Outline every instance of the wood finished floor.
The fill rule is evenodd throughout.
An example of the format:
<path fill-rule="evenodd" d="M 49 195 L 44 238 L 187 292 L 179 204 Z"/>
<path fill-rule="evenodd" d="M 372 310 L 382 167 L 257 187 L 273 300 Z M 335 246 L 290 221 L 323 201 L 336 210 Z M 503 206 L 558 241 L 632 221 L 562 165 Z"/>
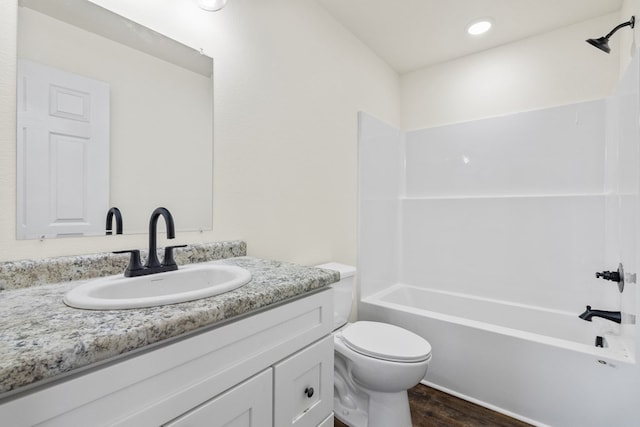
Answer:
<path fill-rule="evenodd" d="M 477 427 L 481 426 L 492 427 L 531 427 L 531 425 L 490 410 L 483 407 L 452 396 L 421 384 L 409 390 L 409 396 L 413 427 Z M 333 427 L 348 427 L 336 419 Z"/>

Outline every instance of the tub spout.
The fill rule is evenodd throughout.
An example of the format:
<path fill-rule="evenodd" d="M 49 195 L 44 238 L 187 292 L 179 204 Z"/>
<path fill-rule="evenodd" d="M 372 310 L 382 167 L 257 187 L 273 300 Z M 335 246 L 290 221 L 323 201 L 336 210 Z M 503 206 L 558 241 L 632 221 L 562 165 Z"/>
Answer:
<path fill-rule="evenodd" d="M 622 319 L 621 312 L 619 311 L 610 311 L 596 310 L 592 310 L 591 306 L 586 306 L 586 311 L 578 316 L 585 321 L 592 321 L 592 317 L 600 317 L 617 323 L 621 323 Z"/>

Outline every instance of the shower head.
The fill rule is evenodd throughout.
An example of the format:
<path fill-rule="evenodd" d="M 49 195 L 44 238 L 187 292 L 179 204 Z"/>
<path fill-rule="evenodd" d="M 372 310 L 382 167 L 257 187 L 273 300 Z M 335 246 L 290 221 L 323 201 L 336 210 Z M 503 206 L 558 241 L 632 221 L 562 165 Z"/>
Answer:
<path fill-rule="evenodd" d="M 610 48 L 608 44 L 608 38 L 604 37 L 599 37 L 601 38 L 593 39 L 587 39 L 586 42 L 599 49 L 607 53 L 610 53 Z"/>
<path fill-rule="evenodd" d="M 610 32 L 606 36 L 595 39 L 587 39 L 586 42 L 599 49 L 607 53 L 610 53 L 610 48 L 608 44 L 609 39 L 615 32 L 624 27 L 629 26 L 634 29 L 635 23 L 635 16 L 632 16 L 630 20 L 617 26 Z"/>

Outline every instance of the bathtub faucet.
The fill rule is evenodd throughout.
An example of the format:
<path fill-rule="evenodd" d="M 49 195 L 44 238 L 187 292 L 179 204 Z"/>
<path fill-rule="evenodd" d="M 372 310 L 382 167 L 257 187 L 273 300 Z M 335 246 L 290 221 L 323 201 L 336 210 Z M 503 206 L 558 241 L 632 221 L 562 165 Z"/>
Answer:
<path fill-rule="evenodd" d="M 621 323 L 622 317 L 620 311 L 614 311 L 592 310 L 591 306 L 587 305 L 585 312 L 579 315 L 580 318 L 587 321 L 592 321 L 592 317 L 600 317 L 617 323 Z"/>

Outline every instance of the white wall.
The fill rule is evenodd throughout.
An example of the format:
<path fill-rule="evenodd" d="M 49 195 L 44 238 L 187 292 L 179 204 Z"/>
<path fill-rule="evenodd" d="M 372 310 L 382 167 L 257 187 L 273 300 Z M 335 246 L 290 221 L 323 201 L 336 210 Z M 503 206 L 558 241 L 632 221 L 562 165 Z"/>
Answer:
<path fill-rule="evenodd" d="M 623 29 L 616 33 L 615 37 L 619 37 L 620 49 L 620 73 L 623 74 L 631 60 L 637 49 L 640 47 L 637 34 L 640 27 L 638 27 L 640 18 L 640 0 L 624 0 L 620 13 L 618 24 L 629 20 L 631 16 L 636 16 L 636 24 L 634 30 L 630 30 L 628 27 Z"/>
<path fill-rule="evenodd" d="M 571 26 L 407 74 L 401 76 L 402 127 L 408 130 L 460 122 L 604 97 L 610 95 L 615 85 L 619 71 L 619 38 L 611 41 L 612 53 L 607 55 L 584 42 L 588 38 L 603 35 L 619 22 L 619 14 L 615 13 Z"/>
<path fill-rule="evenodd" d="M 215 57 L 214 231 L 203 233 L 181 233 L 177 239 L 183 243 L 238 238 L 248 240 L 250 254 L 311 264 L 331 259 L 355 263 L 356 195 L 356 112 L 362 109 L 392 124 L 400 124 L 400 101 L 401 97 L 404 126 L 412 129 L 599 97 L 613 86 L 607 77 L 618 72 L 620 57 L 604 55 L 581 41 L 607 31 L 621 19 L 617 16 L 609 16 L 403 76 L 401 91 L 397 75 L 311 0 L 234 0 L 220 13 L 204 13 L 195 6 L 195 1 L 167 0 L 158 1 L 94 0 L 98 3 Z M 16 16 L 16 0 L 0 0 L 1 14 L 0 45 L 0 191 L 4 206 L 0 211 L 0 260 L 50 256 L 146 246 L 145 236 L 127 236 L 112 240 L 88 238 L 37 242 L 15 242 L 15 95 L 14 72 Z M 483 96 L 496 80 L 509 83 L 506 90 L 491 92 L 490 99 Z M 638 0 L 626 0 L 625 8 L 637 7 Z M 556 50 L 544 50 L 552 43 Z M 598 77 L 594 87 L 588 84 Z"/>
<path fill-rule="evenodd" d="M 399 123 L 398 75 L 311 0 L 233 0 L 220 12 L 208 13 L 197 8 L 195 1 L 169 0 L 95 0 L 101 5 L 214 57 L 214 197 L 213 232 L 179 233 L 176 243 L 184 243 L 242 238 L 247 240 L 250 255 L 310 264 L 333 260 L 355 264 L 356 250 L 356 169 L 357 111 L 366 110 L 392 123 Z M 15 241 L 15 58 L 16 0 L 0 0 L 0 115 L 0 196 L 4 206 L 0 210 L 0 260 L 6 260 L 86 253 L 134 247 L 146 248 L 147 240 L 145 235 L 105 238 L 60 239 L 43 241 Z"/>
<path fill-rule="evenodd" d="M 3 1 L 0 5 L 1 12 L 0 17 L 0 199 L 1 203 L 0 216 L 0 259 L 11 259 L 12 248 L 14 244 L 16 232 L 15 214 L 16 192 L 16 181 L 15 177 L 16 169 L 16 66 L 16 43 L 17 3 L 13 1 Z"/>

